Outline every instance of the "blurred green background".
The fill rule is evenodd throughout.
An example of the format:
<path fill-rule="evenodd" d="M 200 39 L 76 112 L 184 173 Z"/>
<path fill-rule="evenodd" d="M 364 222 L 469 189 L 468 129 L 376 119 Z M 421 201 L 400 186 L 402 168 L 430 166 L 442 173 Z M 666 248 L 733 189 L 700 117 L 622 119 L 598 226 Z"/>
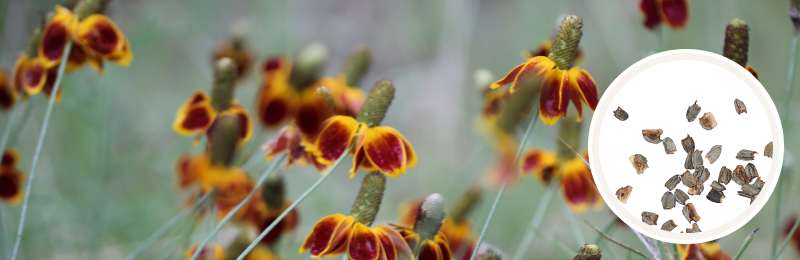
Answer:
<path fill-rule="evenodd" d="M 329 46 L 330 56 L 325 75 L 335 75 L 355 46 L 364 43 L 373 48 L 374 62 L 362 85 L 363 90 L 382 77 L 394 80 L 398 94 L 383 124 L 397 128 L 413 144 L 420 158 L 418 166 L 402 177 L 389 180 L 378 221 L 396 221 L 400 202 L 439 191 L 451 205 L 468 187 L 483 180 L 484 171 L 497 156 L 490 150 L 479 149 L 485 140 L 473 127 L 483 101 L 472 80 L 475 69 L 487 68 L 499 78 L 523 60 L 520 51 L 536 47 L 555 33 L 557 19 L 564 14 L 579 14 L 584 20 L 583 48 L 586 61 L 580 67 L 590 72 L 602 92 L 626 67 L 656 51 L 657 35 L 641 26 L 643 17 L 635 0 L 592 1 L 580 0 L 527 1 L 425 0 L 397 1 L 307 1 L 194 1 L 114 1 L 110 3 L 106 11 L 129 39 L 135 56 L 129 69 L 108 63 L 104 76 L 86 67 L 63 78 L 64 101 L 55 107 L 32 193 L 20 259 L 120 259 L 182 209 L 188 193 L 176 190 L 174 160 L 179 153 L 198 150 L 189 138 L 179 136 L 171 130 L 176 110 L 195 89 L 210 89 L 212 49 L 229 37 L 233 27 L 248 29 L 247 39 L 258 59 L 247 79 L 240 81 L 236 96 L 251 112 L 260 81 L 257 72 L 266 56 L 292 53 L 307 43 L 317 40 Z M 758 70 L 761 81 L 780 110 L 792 99 L 785 94 L 793 28 L 788 16 L 789 1 L 711 0 L 691 2 L 689 25 L 679 32 L 664 27 L 662 49 L 701 49 L 721 54 L 725 27 L 733 18 L 743 18 L 750 26 L 750 64 Z M 279 253 L 287 259 L 308 259 L 308 255 L 298 255 L 296 250 L 317 219 L 330 214 L 349 212 L 363 175 L 348 179 L 350 159 L 299 207 L 301 223 L 294 237 L 285 238 Z M 533 178 L 525 178 L 512 185 L 501 203 L 485 242 L 508 254 L 514 252 L 545 188 Z M 0 66 L 10 70 L 17 54 L 26 49 L 31 33 L 42 14 L 57 4 L 67 5 L 69 1 L 29 0 L 8 0 L 0 2 L 2 37 L 0 41 Z M 751 230 L 761 228 L 742 259 L 756 259 L 770 254 L 776 206 L 775 195 L 759 215 L 738 231 L 719 240 L 723 250 L 733 255 Z M 40 94 L 20 108 L 31 113 L 10 143 L 22 152 L 22 171 L 28 172 L 47 102 Z M 787 183 L 781 223 L 799 210 L 797 183 L 791 164 L 798 143 L 797 104 L 792 104 L 792 116 L 784 121 L 788 162 L 781 180 Z M 579 246 L 559 193 L 540 227 L 544 234 L 577 252 Z M 185 223 L 150 249 L 143 259 L 164 256 L 180 258 L 189 225 Z M 288 181 L 289 197 L 296 198 L 320 176 L 313 168 L 281 168 Z M 0 205 L 3 227 L 1 257 L 8 257 L 18 223 L 21 206 Z M 528 145 L 555 149 L 557 127 L 538 124 Z M 529 256 L 545 259 L 571 258 L 538 237 L 529 248 Z M 473 215 L 473 231 L 479 232 L 497 190 L 489 186 Z M 275 134 L 277 129 L 259 129 L 238 158 L 242 162 Z M 607 208 L 576 215 L 602 228 L 616 218 Z M 618 226 L 611 235 L 645 253 L 646 249 L 627 227 Z M 210 223 L 200 223 L 190 241 L 198 243 L 208 231 Z M 623 257 L 626 251 L 605 241 L 600 248 Z M 579 229 L 590 243 L 598 234 L 581 222 Z M 269 164 L 261 162 L 249 173 L 259 177 Z M 591 113 L 584 115 L 583 150 Z M 794 248 L 786 248 L 784 259 L 799 258 Z M 235 233 L 233 228 L 222 231 L 221 242 Z M 0 128 L 7 124 L 8 113 L 0 115 Z"/>

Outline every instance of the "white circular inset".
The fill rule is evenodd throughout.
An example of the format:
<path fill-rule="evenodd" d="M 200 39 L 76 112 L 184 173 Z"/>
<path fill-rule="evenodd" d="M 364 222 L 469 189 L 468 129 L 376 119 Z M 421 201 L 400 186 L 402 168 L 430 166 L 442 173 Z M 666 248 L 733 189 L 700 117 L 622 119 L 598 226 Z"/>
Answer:
<path fill-rule="evenodd" d="M 672 50 L 652 55 L 632 65 L 613 81 L 600 100 L 592 120 L 589 135 L 589 154 L 593 176 L 601 195 L 611 210 L 628 225 L 647 236 L 667 242 L 685 244 L 708 242 L 732 233 L 753 218 L 768 200 L 777 183 L 783 159 L 784 148 L 781 124 L 775 105 L 759 81 L 738 64 L 717 54 L 696 50 Z M 702 150 L 703 166 L 711 172 L 699 195 L 690 195 L 686 203 L 693 203 L 700 221 L 689 222 L 682 213 L 684 206 L 676 202 L 674 209 L 663 209 L 661 200 L 666 191 L 675 193 L 677 188 L 689 194 L 689 188 L 680 182 L 672 191 L 665 186 L 667 180 L 686 171 L 684 164 L 688 154 L 683 148 L 681 142 L 688 135 L 693 138 L 696 150 Z M 764 185 L 752 204 L 750 199 L 736 194 L 744 188 L 732 180 L 726 185 L 721 203 L 712 202 L 707 196 L 712 190 L 710 183 L 717 181 L 723 166 L 733 171 L 739 165 L 746 166 L 749 162 L 755 166 Z M 663 143 L 654 144 L 646 141 L 642 135 L 644 129 L 662 129 L 661 139 L 671 138 L 678 150 L 672 154 L 667 154 Z M 628 157 L 639 153 L 647 158 L 648 169 L 639 175 Z M 718 125 L 709 131 L 700 126 L 700 118 L 707 112 L 713 113 Z M 615 194 L 618 189 L 629 185 L 633 188 L 626 203 L 622 203 Z M 753 161 L 744 161 L 736 158 L 737 153 L 744 149 L 758 152 Z M 692 123 L 687 120 L 687 109 L 696 102 L 702 109 Z M 720 157 L 712 163 L 705 157 L 714 145 L 722 145 Z M 642 222 L 643 211 L 655 213 L 659 216 L 655 226 Z M 618 120 L 613 113 L 619 106 L 630 115 L 626 121 Z M 747 113 L 738 114 L 734 105 L 734 99 L 744 101 Z M 671 219 L 678 226 L 671 231 L 661 230 L 662 225 Z M 773 142 L 773 158 L 764 156 L 764 149 L 769 142 Z M 691 228 L 694 222 L 702 232 L 686 233 L 686 228 Z"/>

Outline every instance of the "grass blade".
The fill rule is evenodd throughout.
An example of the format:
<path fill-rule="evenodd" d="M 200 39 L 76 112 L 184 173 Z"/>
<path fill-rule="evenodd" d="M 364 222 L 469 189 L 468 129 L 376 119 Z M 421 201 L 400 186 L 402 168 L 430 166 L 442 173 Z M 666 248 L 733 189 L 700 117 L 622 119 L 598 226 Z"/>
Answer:
<path fill-rule="evenodd" d="M 733 260 L 736 260 L 740 258 L 743 253 L 747 248 L 752 241 L 756 232 L 760 229 L 757 228 L 751 232 L 747 237 L 740 248 L 736 255 L 734 256 Z"/>

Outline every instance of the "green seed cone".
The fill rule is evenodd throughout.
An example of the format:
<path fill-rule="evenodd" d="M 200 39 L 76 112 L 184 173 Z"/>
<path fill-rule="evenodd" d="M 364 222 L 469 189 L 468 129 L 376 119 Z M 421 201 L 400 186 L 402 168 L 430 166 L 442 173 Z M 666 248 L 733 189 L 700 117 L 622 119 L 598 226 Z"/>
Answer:
<path fill-rule="evenodd" d="M 263 200 L 269 209 L 276 210 L 282 209 L 285 198 L 285 184 L 283 175 L 278 172 L 276 172 L 269 177 L 264 183 L 262 190 L 262 196 Z"/>
<path fill-rule="evenodd" d="M 216 62 L 214 70 L 214 80 L 211 92 L 211 98 L 212 106 L 216 111 L 220 112 L 230 109 L 233 98 L 235 85 L 236 71 L 237 70 L 235 62 L 229 58 L 221 58 Z"/>
<path fill-rule="evenodd" d="M 370 66 L 371 62 L 371 49 L 366 45 L 362 45 L 355 49 L 342 69 L 341 73 L 345 75 L 346 81 L 347 86 L 358 86 L 361 81 L 368 70 Z"/>
<path fill-rule="evenodd" d="M 81 0 L 75 8 L 74 14 L 76 15 L 79 20 L 81 20 L 87 17 L 92 14 L 99 13 L 103 12 L 107 4 L 111 0 Z"/>
<path fill-rule="evenodd" d="M 744 68 L 747 65 L 749 44 L 749 27 L 743 20 L 736 18 L 727 25 L 725 33 L 725 38 L 723 52 L 723 56 L 732 60 Z"/>
<path fill-rule="evenodd" d="M 420 206 L 419 208 L 414 226 L 414 230 L 419 236 L 420 243 L 428 239 L 433 239 L 439 230 L 445 217 L 444 206 L 444 200 L 441 194 L 435 193 L 428 196 Z"/>
<path fill-rule="evenodd" d="M 234 115 L 223 115 L 218 117 L 210 130 L 214 133 L 209 136 L 209 150 L 211 157 L 211 162 L 214 164 L 230 165 L 236 149 L 240 127 L 239 117 Z"/>
<path fill-rule="evenodd" d="M 482 190 L 480 186 L 476 185 L 468 189 L 456 204 L 454 208 L 451 211 L 451 216 L 454 222 L 458 223 L 467 218 L 467 216 L 477 204 L 480 199 L 482 194 Z"/>
<path fill-rule="evenodd" d="M 356 222 L 361 223 L 367 226 L 370 226 L 378 213 L 385 189 L 386 177 L 378 170 L 367 175 L 364 179 L 358 195 L 351 211 L 351 215 L 354 216 Z"/>
<path fill-rule="evenodd" d="M 569 69 L 578 50 L 578 46 L 582 36 L 582 19 L 576 15 L 567 15 L 562 22 L 559 30 L 552 44 L 549 56 L 547 57 L 555 62 L 557 67 L 562 70 L 566 70 Z"/>
<path fill-rule="evenodd" d="M 366 123 L 368 127 L 371 127 L 380 125 L 385 116 L 385 114 L 392 102 L 395 90 L 393 83 L 387 78 L 376 83 L 369 94 L 361 108 L 356 118 L 359 122 Z"/>
<path fill-rule="evenodd" d="M 326 46 L 317 42 L 313 42 L 302 48 L 297 54 L 295 59 L 292 63 L 291 74 L 290 72 L 289 81 L 290 85 L 300 90 L 301 90 L 311 85 L 318 80 L 327 61 L 328 55 L 328 51 Z"/>

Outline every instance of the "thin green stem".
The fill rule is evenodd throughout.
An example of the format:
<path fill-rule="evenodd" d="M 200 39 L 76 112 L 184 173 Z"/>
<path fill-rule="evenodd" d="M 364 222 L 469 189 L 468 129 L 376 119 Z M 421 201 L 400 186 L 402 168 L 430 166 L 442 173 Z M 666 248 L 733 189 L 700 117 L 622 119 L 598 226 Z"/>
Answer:
<path fill-rule="evenodd" d="M 526 250 L 531 243 L 535 236 L 535 232 L 543 219 L 546 211 L 555 194 L 558 189 L 560 178 L 556 178 L 553 183 L 547 186 L 547 190 L 545 192 L 541 197 L 540 201 L 528 227 L 523 237 L 518 246 L 513 258 L 511 259 L 518 260 L 522 259 L 525 254 Z"/>
<path fill-rule="evenodd" d="M 578 247 L 582 246 L 586 244 L 586 240 L 581 231 L 574 214 L 571 210 L 567 204 L 561 204 L 563 205 L 562 209 L 565 216 L 572 227 L 574 235 L 577 241 Z"/>
<path fill-rule="evenodd" d="M 11 260 L 15 260 L 19 252 L 26 217 L 27 209 L 33 181 L 34 181 L 37 165 L 47 131 L 51 114 L 63 77 L 70 51 L 73 43 L 70 38 L 65 46 L 57 72 L 57 74 L 51 94 L 36 148 L 30 173 L 26 186 L 25 193 L 21 210 L 21 216 L 15 244 L 12 255 Z"/>
<path fill-rule="evenodd" d="M 0 253 L 0 257 L 1 257 L 6 260 L 8 249 L 8 242 L 6 234 L 6 228 L 3 215 L 5 211 L 2 207 L 4 206 L 0 204 L 0 242 L 2 242 L 2 248 L 4 253 Z"/>
<path fill-rule="evenodd" d="M 646 259 L 651 259 L 651 258 L 640 252 L 623 243 L 616 240 L 612 238 L 593 225 L 587 221 L 583 221 L 588 224 L 590 226 L 601 235 L 605 238 L 613 243 L 618 245 L 626 249 L 630 252 L 634 253 Z"/>
<path fill-rule="evenodd" d="M 616 224 L 617 220 L 615 219 L 613 219 L 603 230 L 603 232 L 608 234 L 617 223 Z M 600 244 L 603 240 L 603 236 L 598 234 L 598 236 L 594 243 L 594 244 L 599 246 Z M 616 216 L 615 217 L 616 219 Z"/>
<path fill-rule="evenodd" d="M 9 118 L 1 140 L 0 141 L 0 152 L 5 152 L 6 147 L 8 143 L 8 139 L 10 135 L 11 130 L 13 127 L 16 118 L 17 112 L 21 109 L 17 108 L 22 104 L 20 102 L 22 98 L 22 93 L 19 93 L 17 98 L 15 102 L 16 106 L 13 106 L 12 109 L 11 113 L 9 116 Z"/>
<path fill-rule="evenodd" d="M 751 232 L 747 237 L 740 248 L 736 255 L 734 256 L 733 260 L 736 260 L 740 258 L 743 253 L 747 248 L 752 241 L 756 232 L 760 229 L 757 228 Z"/>
<path fill-rule="evenodd" d="M 662 243 L 666 252 L 666 254 L 670 260 L 674 260 L 676 259 L 673 255 L 667 243 L 662 241 Z"/>
<path fill-rule="evenodd" d="M 265 181 L 275 170 L 283 161 L 287 157 L 287 153 L 282 153 L 257 181 L 256 185 L 251 193 L 247 197 L 228 213 L 225 216 L 216 226 L 213 230 L 202 242 L 197 248 L 194 252 L 190 259 L 191 260 L 196 260 L 200 254 L 206 246 L 211 240 L 215 239 L 216 235 L 226 223 L 228 223 L 258 192 L 259 194 L 259 189 Z"/>
<path fill-rule="evenodd" d="M 480 234 L 472 254 L 470 260 L 475 260 L 478 254 L 481 245 L 485 237 L 486 233 L 504 193 L 508 183 L 507 179 L 502 185 L 491 208 Z M 539 113 L 538 110 L 533 115 L 530 123 L 525 133 L 522 138 L 513 163 L 516 163 L 519 159 L 520 156 L 535 125 L 538 120 L 538 115 Z"/>
<path fill-rule="evenodd" d="M 214 191 L 207 193 L 198 199 L 191 208 L 186 209 L 181 212 L 174 217 L 156 231 L 141 244 L 130 254 L 124 259 L 131 260 L 135 259 L 144 252 L 151 245 L 170 231 L 176 226 L 183 221 L 188 214 L 193 212 L 197 210 L 208 197 L 215 193 Z"/>
<path fill-rule="evenodd" d="M 632 228 L 631 229 L 631 230 L 639 239 L 653 256 L 656 260 L 660 260 L 660 253 L 658 253 L 657 249 L 648 239 Z"/>
<path fill-rule="evenodd" d="M 283 218 L 287 215 L 315 190 L 315 189 L 319 187 L 323 182 L 344 159 L 349 153 L 353 148 L 354 144 L 348 147 L 342 154 L 315 183 L 300 196 L 265 229 L 261 232 L 257 238 L 240 254 L 237 260 L 243 260 L 265 236 L 281 222 Z"/>
<path fill-rule="evenodd" d="M 542 233 L 540 229 L 534 229 L 534 231 L 535 235 L 544 239 L 554 247 L 558 248 L 567 255 L 570 256 L 574 256 L 575 252 L 563 243 L 559 241 L 554 240 L 550 238 L 546 235 Z"/>
<path fill-rule="evenodd" d="M 791 240 L 798 227 L 798 224 L 800 224 L 800 217 L 798 217 L 789 233 L 787 235 L 784 241 L 781 245 L 778 250 L 773 253 L 773 260 L 776 260 L 780 258 L 780 256 L 785 249 L 785 248 Z"/>

